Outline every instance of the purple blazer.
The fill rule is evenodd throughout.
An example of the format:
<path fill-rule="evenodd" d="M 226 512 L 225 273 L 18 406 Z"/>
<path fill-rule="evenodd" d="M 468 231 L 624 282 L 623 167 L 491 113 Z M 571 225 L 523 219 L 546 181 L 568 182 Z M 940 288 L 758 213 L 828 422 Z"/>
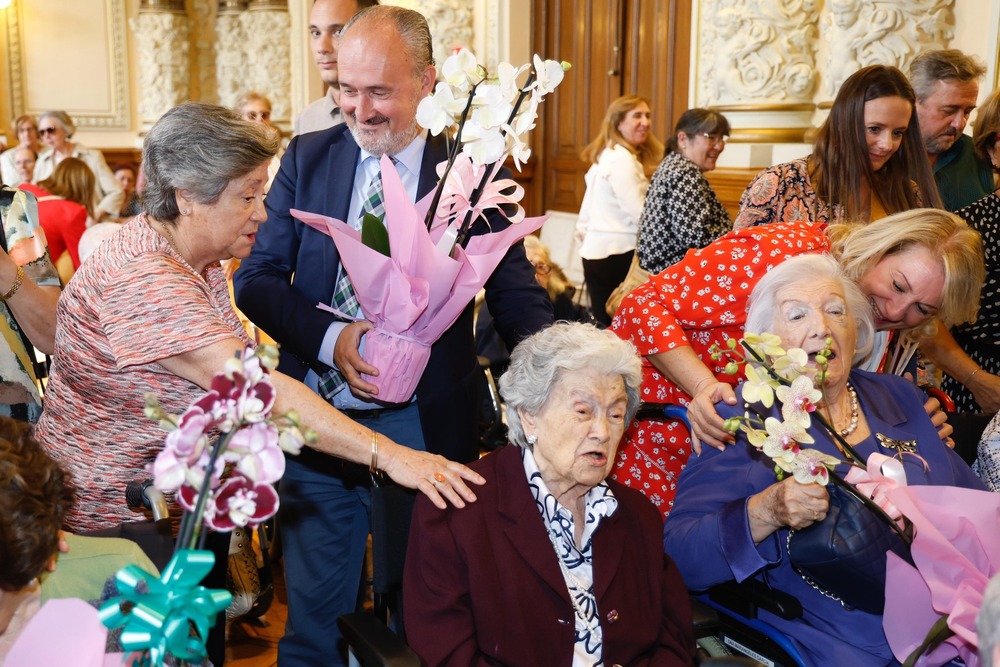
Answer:
<path fill-rule="evenodd" d="M 478 665 L 571 666 L 573 658 L 574 612 L 556 556 L 529 488 L 518 448 L 510 444 L 470 465 L 488 480 L 485 486 L 475 488 L 479 500 L 464 509 L 437 510 L 424 496 L 418 497 L 410 535 L 404 582 L 404 609 L 407 640 L 427 665 Z M 662 551 L 659 513 L 641 494 L 609 480 L 619 506 L 614 514 L 604 519 L 593 538 L 595 590 L 603 634 L 604 665 L 692 665 L 695 648 L 689 597 L 675 565 Z"/>

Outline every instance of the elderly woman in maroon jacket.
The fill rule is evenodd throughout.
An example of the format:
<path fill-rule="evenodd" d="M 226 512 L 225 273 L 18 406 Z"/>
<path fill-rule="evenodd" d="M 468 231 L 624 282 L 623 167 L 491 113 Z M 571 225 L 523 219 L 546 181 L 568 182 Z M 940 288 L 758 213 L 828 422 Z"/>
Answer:
<path fill-rule="evenodd" d="M 440 510 L 418 498 L 410 540 L 404 583 L 405 621 L 411 646 L 428 665 L 670 665 L 693 665 L 694 642 L 688 595 L 673 563 L 662 551 L 660 515 L 641 494 L 607 479 L 622 432 L 638 408 L 642 366 L 633 346 L 591 325 L 561 322 L 524 340 L 513 352 L 509 370 L 501 377 L 500 390 L 507 404 L 511 445 L 470 465 L 487 479 L 474 506 L 460 511 Z"/>

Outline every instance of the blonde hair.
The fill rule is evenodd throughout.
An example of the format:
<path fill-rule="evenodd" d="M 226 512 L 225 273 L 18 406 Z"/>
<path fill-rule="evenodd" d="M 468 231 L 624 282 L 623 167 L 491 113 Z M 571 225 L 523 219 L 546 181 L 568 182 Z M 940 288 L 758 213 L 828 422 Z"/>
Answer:
<path fill-rule="evenodd" d="M 551 301 L 555 302 L 556 299 L 570 288 L 569 280 L 562 268 L 551 261 L 549 251 L 546 245 L 540 241 L 538 237 L 533 235 L 529 235 L 524 238 L 525 251 L 531 250 L 543 258 L 543 262 L 549 266 L 551 271 L 549 275 L 548 282 L 546 290 Z"/>
<path fill-rule="evenodd" d="M 627 95 L 615 99 L 610 105 L 602 122 L 596 138 L 583 149 L 581 156 L 585 162 L 594 164 L 604 149 L 620 145 L 637 157 L 647 173 L 653 172 L 664 155 L 664 145 L 650 133 L 645 142 L 637 147 L 630 145 L 622 135 L 618 127 L 628 113 L 641 104 L 649 105 L 648 100 L 636 95 Z"/>
<path fill-rule="evenodd" d="M 982 286 L 985 279 L 984 254 L 981 236 L 960 217 L 944 210 L 923 208 L 900 212 L 870 223 L 842 223 L 829 226 L 825 232 L 831 241 L 831 252 L 841 264 L 847 276 L 857 282 L 885 257 L 902 252 L 916 246 L 925 247 L 940 260 L 944 275 L 940 307 L 936 315 L 920 325 L 914 333 L 924 335 L 934 331 L 934 320 L 939 320 L 946 326 L 974 322 L 977 317 Z"/>

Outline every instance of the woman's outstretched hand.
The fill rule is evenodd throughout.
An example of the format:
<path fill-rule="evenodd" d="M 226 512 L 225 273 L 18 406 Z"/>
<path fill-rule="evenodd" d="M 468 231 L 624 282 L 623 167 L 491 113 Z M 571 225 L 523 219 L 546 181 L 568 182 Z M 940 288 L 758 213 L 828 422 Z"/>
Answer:
<path fill-rule="evenodd" d="M 719 382 L 713 378 L 712 381 L 702 383 L 693 395 L 692 399 L 688 406 L 688 417 L 691 427 L 691 442 L 695 454 L 701 455 L 703 443 L 721 450 L 735 442 L 735 435 L 724 428 L 725 422 L 715 409 L 715 404 L 722 401 L 735 406 L 737 399 L 733 387 L 727 383 Z"/>
<path fill-rule="evenodd" d="M 427 496 L 439 509 L 446 509 L 448 502 L 458 508 L 465 507 L 466 502 L 475 502 L 478 498 L 465 482 L 481 485 L 486 484 L 483 477 L 466 466 L 449 460 L 441 456 L 409 448 L 393 443 L 386 443 L 387 463 L 382 469 L 391 479 L 402 486 L 419 490 Z"/>

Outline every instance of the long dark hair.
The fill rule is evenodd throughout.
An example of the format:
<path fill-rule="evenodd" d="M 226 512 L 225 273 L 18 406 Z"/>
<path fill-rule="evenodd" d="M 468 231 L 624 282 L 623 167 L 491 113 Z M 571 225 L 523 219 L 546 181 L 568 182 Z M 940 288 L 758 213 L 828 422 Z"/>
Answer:
<path fill-rule="evenodd" d="M 905 76 L 895 67 L 873 65 L 858 70 L 843 83 L 835 99 L 828 118 L 819 131 L 809 167 L 811 182 L 818 196 L 832 206 L 843 206 L 847 219 L 860 217 L 868 202 L 860 201 L 862 184 L 867 183 L 889 214 L 922 206 L 911 186 L 911 177 L 919 187 L 924 207 L 942 207 L 922 140 L 916 112 L 914 91 Z M 911 106 L 911 117 L 899 148 L 878 172 L 873 171 L 865 134 L 864 107 L 868 101 L 893 96 L 905 99 Z"/>

